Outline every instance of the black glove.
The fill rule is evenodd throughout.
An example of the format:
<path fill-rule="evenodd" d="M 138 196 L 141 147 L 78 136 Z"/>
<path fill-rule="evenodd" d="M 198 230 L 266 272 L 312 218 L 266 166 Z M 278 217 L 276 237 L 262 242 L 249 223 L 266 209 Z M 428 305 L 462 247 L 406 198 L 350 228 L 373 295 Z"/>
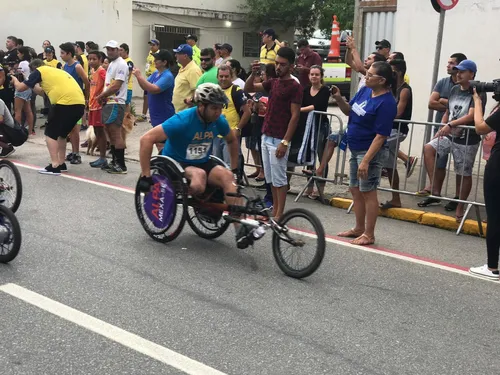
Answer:
<path fill-rule="evenodd" d="M 149 193 L 151 190 L 151 188 L 154 184 L 152 177 L 141 176 L 139 179 L 137 187 L 140 192 Z"/>
<path fill-rule="evenodd" d="M 243 185 L 243 180 L 241 170 L 238 168 L 236 168 L 232 170 L 234 177 L 236 181 L 237 185 Z"/>

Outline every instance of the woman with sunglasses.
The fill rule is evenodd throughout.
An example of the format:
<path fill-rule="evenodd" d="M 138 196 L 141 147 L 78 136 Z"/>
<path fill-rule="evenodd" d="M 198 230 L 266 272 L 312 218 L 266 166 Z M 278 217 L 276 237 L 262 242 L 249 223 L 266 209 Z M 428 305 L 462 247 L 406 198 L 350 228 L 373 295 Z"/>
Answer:
<path fill-rule="evenodd" d="M 369 245 L 375 243 L 375 226 L 379 209 L 377 190 L 381 177 L 383 163 L 386 157 L 386 152 L 383 147 L 386 142 L 386 138 L 390 135 L 397 112 L 397 107 L 394 95 L 397 80 L 390 65 L 386 62 L 376 62 L 368 70 L 366 76 L 366 86 L 359 90 L 353 99 L 348 103 L 343 99 L 338 88 L 332 85 L 332 93 L 339 107 L 345 115 L 349 116 L 347 131 L 347 143 L 351 153 L 350 162 L 350 190 L 353 198 L 356 221 L 355 227 L 338 234 L 342 237 L 355 238 L 351 243 L 358 245 Z"/>

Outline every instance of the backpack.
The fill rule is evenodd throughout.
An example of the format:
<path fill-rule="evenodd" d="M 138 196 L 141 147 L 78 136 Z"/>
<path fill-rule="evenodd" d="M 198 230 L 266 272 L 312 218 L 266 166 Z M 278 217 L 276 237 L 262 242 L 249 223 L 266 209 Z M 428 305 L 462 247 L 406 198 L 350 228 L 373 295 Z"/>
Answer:
<path fill-rule="evenodd" d="M 18 147 L 25 143 L 28 138 L 29 134 L 27 127 L 22 126 L 16 121 L 14 121 L 14 126 L 12 127 L 5 125 L 2 126 L 2 132 L 5 136 L 7 142 L 12 144 L 14 146 Z"/>

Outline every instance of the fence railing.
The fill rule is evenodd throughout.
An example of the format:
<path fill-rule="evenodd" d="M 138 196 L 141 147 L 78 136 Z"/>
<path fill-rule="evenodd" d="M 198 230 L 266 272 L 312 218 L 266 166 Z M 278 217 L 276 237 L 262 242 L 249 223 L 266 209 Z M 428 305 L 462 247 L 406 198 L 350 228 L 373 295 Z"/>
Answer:
<path fill-rule="evenodd" d="M 381 191 L 404 195 L 425 197 L 429 200 L 451 202 L 464 205 L 464 213 L 462 217 L 456 217 L 459 224 L 457 234 L 460 233 L 471 210 L 474 206 L 480 234 L 483 234 L 480 210 L 485 205 L 479 198 L 482 191 L 480 187 L 483 169 L 482 164 L 483 139 L 476 135 L 472 126 L 461 126 L 453 128 L 453 134 L 448 137 L 436 137 L 426 146 L 423 138 L 421 142 L 416 135 L 419 129 L 433 128 L 434 133 L 446 125 L 438 123 L 415 121 L 398 120 L 394 122 L 399 126 L 393 131 L 399 135 L 407 123 L 409 129 L 405 136 L 390 137 L 388 145 L 384 146 L 384 152 L 389 153 L 390 145 L 394 158 L 392 165 L 385 165 L 391 174 L 389 179 L 390 183 L 388 187 L 384 184 L 377 189 Z M 314 175 L 308 176 L 301 173 L 287 172 L 295 176 L 306 177 L 306 182 L 295 199 L 297 202 L 311 184 L 316 185 L 322 202 L 324 202 L 323 189 L 319 189 L 319 185 L 327 182 L 339 185 L 348 185 L 348 148 L 344 151 L 339 146 L 346 129 L 342 120 L 339 116 L 331 113 L 315 111 L 314 116 L 319 118 L 317 123 L 321 124 L 327 121 L 333 131 L 338 134 L 334 155 L 335 159 L 334 170 L 329 173 L 330 177 L 324 175 L 320 176 Z M 398 178 L 403 168 L 398 168 L 398 157 L 408 161 L 412 155 L 420 160 L 420 171 L 417 182 L 404 168 L 403 178 Z M 327 140 L 317 131 L 316 150 Z M 448 191 L 453 184 L 450 180 L 452 175 L 455 175 L 455 191 L 452 196 Z M 431 170 L 429 181 L 426 186 L 427 170 Z M 404 153 L 401 148 L 403 142 L 408 146 Z M 429 191 L 424 195 L 423 185 Z M 399 186 L 394 183 L 399 179 Z M 445 162 L 444 154 L 448 155 Z M 453 163 L 454 169 L 450 169 Z"/>

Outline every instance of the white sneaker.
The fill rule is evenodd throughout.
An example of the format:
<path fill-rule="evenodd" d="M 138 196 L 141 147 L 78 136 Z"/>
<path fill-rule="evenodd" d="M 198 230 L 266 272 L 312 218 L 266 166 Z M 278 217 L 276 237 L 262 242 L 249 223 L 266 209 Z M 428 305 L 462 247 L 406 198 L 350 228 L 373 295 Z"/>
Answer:
<path fill-rule="evenodd" d="M 479 277 L 482 277 L 488 279 L 495 280 L 499 280 L 499 271 L 493 271 L 489 270 L 487 265 L 483 265 L 485 266 L 477 267 L 472 267 L 469 269 L 469 273 Z"/>

